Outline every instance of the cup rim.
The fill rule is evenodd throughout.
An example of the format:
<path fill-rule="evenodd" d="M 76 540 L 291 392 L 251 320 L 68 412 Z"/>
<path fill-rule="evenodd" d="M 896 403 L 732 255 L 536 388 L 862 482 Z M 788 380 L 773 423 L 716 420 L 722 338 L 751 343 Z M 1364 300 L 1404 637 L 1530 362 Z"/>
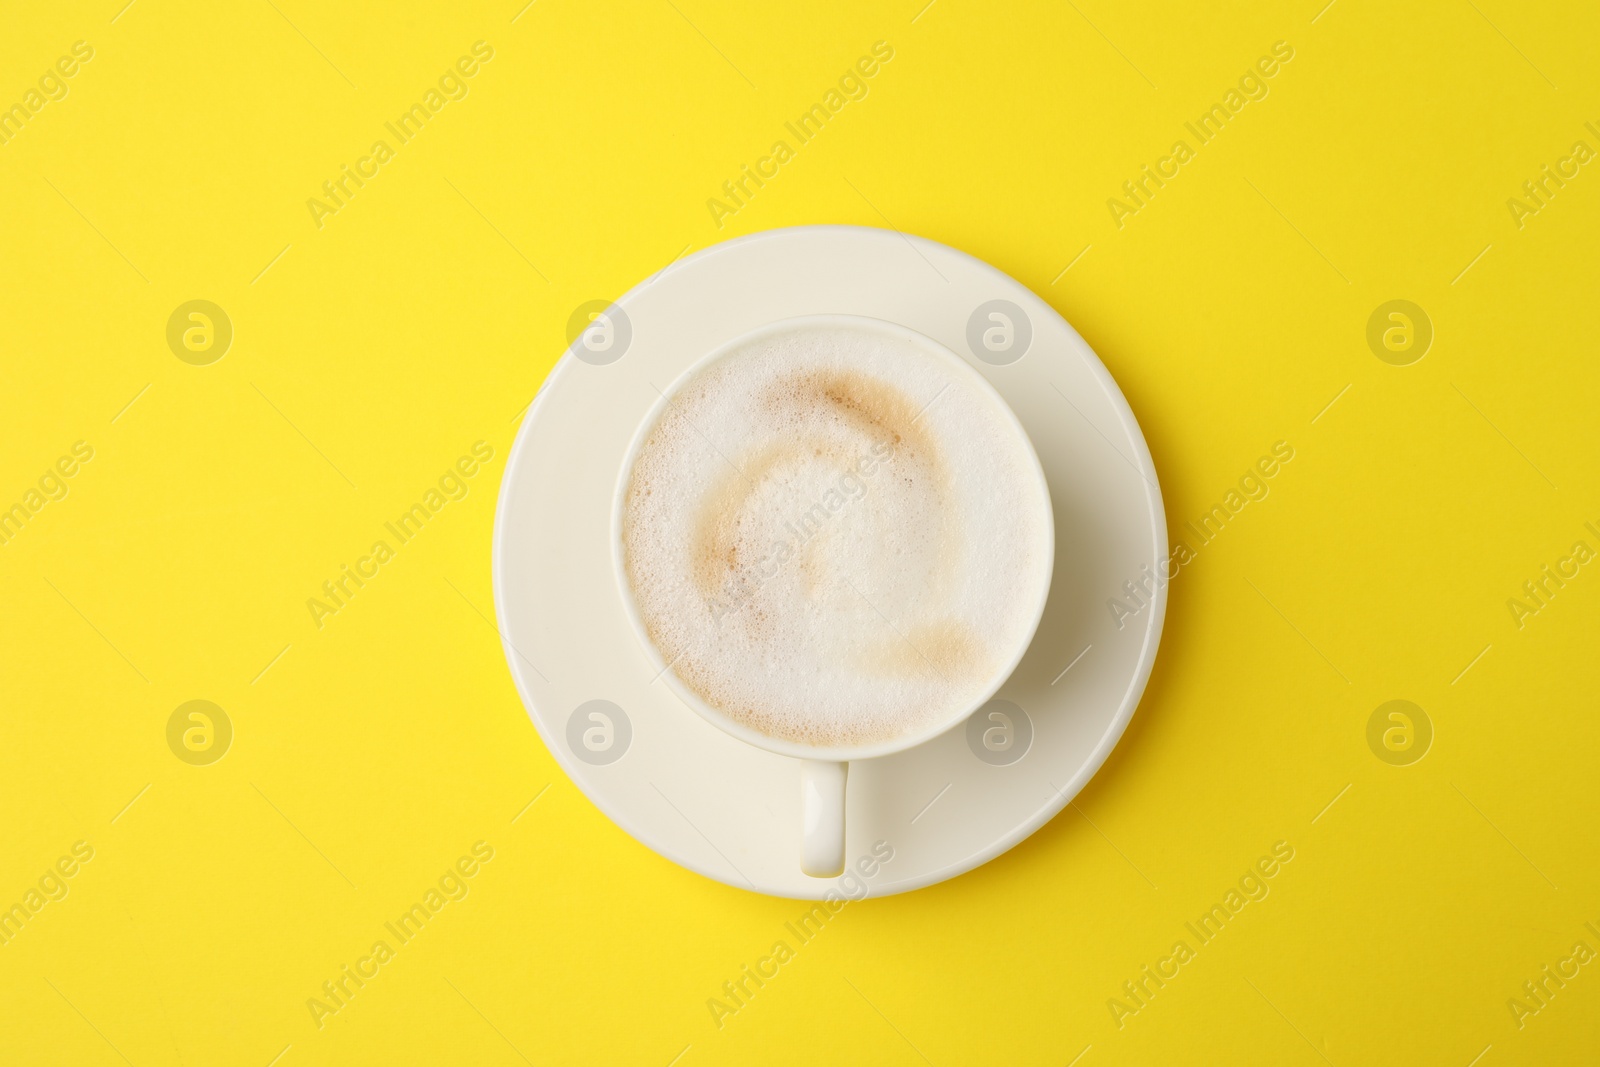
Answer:
<path fill-rule="evenodd" d="M 1053 504 L 1047 480 L 1030 436 L 1009 403 L 983 374 L 942 342 L 898 323 L 870 316 L 838 313 L 821 313 L 788 317 L 767 323 L 722 342 L 683 371 L 660 395 L 640 421 L 621 462 L 612 501 L 610 535 L 613 574 L 629 625 L 657 674 L 681 702 L 717 728 L 758 748 L 797 759 L 842 762 L 876 758 L 915 748 L 952 730 L 989 702 L 1009 679 L 1031 646 L 1047 604 L 1053 579 L 1056 544 Z M 622 538 L 622 518 L 629 486 L 638 455 L 670 403 L 699 372 L 735 350 L 765 337 L 803 327 L 850 326 L 882 331 L 916 344 L 933 356 L 953 365 L 992 400 L 1022 444 L 1044 503 L 1046 564 L 1029 624 L 1004 664 L 990 675 L 979 696 L 928 727 L 914 733 L 868 745 L 820 747 L 775 738 L 729 717 L 684 685 L 665 660 L 645 629 L 626 571 Z"/>

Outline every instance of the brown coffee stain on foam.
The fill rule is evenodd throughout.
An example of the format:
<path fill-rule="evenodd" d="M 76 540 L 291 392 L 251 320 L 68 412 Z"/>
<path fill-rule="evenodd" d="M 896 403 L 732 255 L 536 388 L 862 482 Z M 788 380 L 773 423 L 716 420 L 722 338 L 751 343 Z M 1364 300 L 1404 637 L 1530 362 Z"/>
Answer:
<path fill-rule="evenodd" d="M 931 464 L 938 475 L 945 473 L 936 442 L 926 429 L 917 425 L 920 412 L 911 399 L 887 381 L 860 372 L 848 370 L 827 370 L 796 373 L 773 383 L 764 393 L 768 407 L 798 409 L 793 413 L 832 416 L 863 433 L 871 441 L 886 441 L 897 449 L 905 447 L 921 461 Z"/>
<path fill-rule="evenodd" d="M 798 549 L 798 568 L 806 595 L 814 600 L 822 593 L 830 576 L 823 567 L 823 561 L 831 527 L 824 526 L 821 530 Z"/>
<path fill-rule="evenodd" d="M 800 450 L 790 446 L 773 445 L 745 460 L 738 469 L 727 471 L 701 500 L 690 546 L 690 561 L 696 586 L 703 596 L 711 598 L 721 594 L 730 579 L 737 579 L 743 570 L 759 561 L 740 558 L 741 528 L 747 514 L 747 502 L 780 464 L 798 455 Z"/>
<path fill-rule="evenodd" d="M 987 670 L 989 657 L 986 644 L 965 622 L 954 618 L 944 618 L 921 624 L 875 644 L 860 663 L 862 669 L 892 676 L 919 675 L 932 671 L 945 683 L 957 686 Z"/>
<path fill-rule="evenodd" d="M 799 413 L 829 415 L 866 436 L 870 444 L 888 444 L 906 486 L 919 481 L 936 497 L 947 504 L 952 478 L 931 423 L 921 419 L 928 405 L 918 406 L 909 396 L 883 379 L 854 370 L 834 369 L 796 373 L 773 384 L 766 393 L 767 404 L 782 407 L 786 402 L 800 409 Z M 928 593 L 936 599 L 950 595 L 949 584 L 961 555 L 963 536 L 958 516 L 948 507 L 940 509 L 937 556 L 942 565 L 929 579 Z"/>
<path fill-rule="evenodd" d="M 743 526 L 753 520 L 749 503 L 766 480 L 781 476 L 782 465 L 825 455 L 845 472 L 869 452 L 898 471 L 894 476 L 942 497 L 951 478 L 936 438 L 912 399 L 885 380 L 850 370 L 798 372 L 768 384 L 758 401 L 790 428 L 791 437 L 749 454 L 724 457 L 737 467 L 724 470 L 700 500 L 683 504 L 696 509 L 689 548 L 692 582 L 709 605 L 759 588 L 760 559 L 774 546 L 750 543 Z M 695 650 L 670 648 L 669 628 L 647 610 L 641 612 L 648 638 L 673 665 L 671 669 L 689 690 L 733 719 L 775 737 L 795 741 L 851 744 L 873 740 L 881 725 L 869 716 L 858 729 L 838 724 L 808 724 L 758 706 L 729 688 Z M 939 618 L 906 627 L 905 636 L 893 635 L 864 655 L 861 669 L 893 676 L 934 675 L 958 688 L 987 668 L 988 650 L 972 629 L 957 619 Z M 961 532 L 953 514 L 940 521 L 937 573 L 927 575 L 927 599 L 942 600 L 960 555 Z M 633 509 L 651 489 L 641 475 L 652 452 L 693 393 L 676 398 L 641 454 L 624 520 L 624 543 L 633 537 Z M 760 644 L 770 621 L 761 603 L 738 603 L 734 621 Z M 813 536 L 796 545 L 807 586 L 814 591 L 827 583 L 813 551 L 825 536 Z M 625 550 L 625 567 L 636 590 L 644 579 Z M 815 534 L 824 535 L 829 525 L 823 517 Z"/>
<path fill-rule="evenodd" d="M 917 424 L 919 412 L 911 399 L 887 381 L 847 369 L 795 373 L 770 384 L 763 393 L 764 406 L 799 430 L 814 418 L 835 419 L 866 438 L 864 452 L 877 442 L 887 442 L 895 453 L 905 450 L 909 459 L 924 467 L 931 486 L 942 487 L 949 479 L 934 437 Z M 696 586 L 705 597 L 716 596 L 745 569 L 759 561 L 739 558 L 740 532 L 749 499 L 780 464 L 812 454 L 818 456 L 825 453 L 847 471 L 858 459 L 836 441 L 798 432 L 790 441 L 770 445 L 748 458 L 733 457 L 738 470 L 727 472 L 702 500 L 690 555 Z"/>
<path fill-rule="evenodd" d="M 835 419 L 865 438 L 860 454 L 865 454 L 875 444 L 889 444 L 890 455 L 903 451 L 923 468 L 933 487 L 948 480 L 933 437 L 915 425 L 919 413 L 909 397 L 882 379 L 845 369 L 796 373 L 769 384 L 763 394 L 764 406 L 799 430 L 818 417 Z M 767 447 L 742 465 L 739 475 L 729 474 L 702 502 L 692 556 L 698 588 L 709 597 L 756 560 L 739 560 L 740 529 L 748 499 L 781 463 L 825 454 L 843 471 L 852 470 L 859 457 L 837 441 L 797 432 L 792 440 Z M 815 565 L 818 546 L 811 540 L 809 528 L 800 551 L 812 589 L 821 579 Z M 813 521 L 819 530 L 827 530 L 830 511 L 821 501 L 790 521 L 802 524 Z"/>

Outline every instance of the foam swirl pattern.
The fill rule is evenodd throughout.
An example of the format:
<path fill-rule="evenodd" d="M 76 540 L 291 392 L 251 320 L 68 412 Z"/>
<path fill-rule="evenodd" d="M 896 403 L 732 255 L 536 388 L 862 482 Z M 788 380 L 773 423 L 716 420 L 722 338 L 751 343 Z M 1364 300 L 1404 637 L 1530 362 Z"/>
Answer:
<path fill-rule="evenodd" d="M 625 573 L 647 635 L 683 685 L 730 719 L 777 739 L 819 747 L 871 745 L 917 733 L 974 701 L 1034 623 L 1039 589 L 1048 582 L 1050 518 L 1033 457 L 998 400 L 960 367 L 908 337 L 867 327 L 799 327 L 753 339 L 699 369 L 667 402 L 637 455 L 623 498 L 622 543 Z"/>

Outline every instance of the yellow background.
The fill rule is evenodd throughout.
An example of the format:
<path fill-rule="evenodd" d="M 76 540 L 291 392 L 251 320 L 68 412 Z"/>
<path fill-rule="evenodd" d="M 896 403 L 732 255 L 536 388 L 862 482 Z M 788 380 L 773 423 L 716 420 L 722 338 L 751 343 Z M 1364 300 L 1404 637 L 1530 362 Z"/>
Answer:
<path fill-rule="evenodd" d="M 1600 569 L 1591 564 L 1519 630 L 1505 603 L 1600 521 L 1594 292 L 1600 168 L 1591 163 L 1519 230 L 1505 202 L 1600 122 L 1592 7 L 1474 2 L 1184 5 L 932 3 L 747 6 L 701 0 L 336 6 L 293 0 L 12 5 L 0 43 L 0 103 L 16 102 L 77 39 L 96 54 L 1 152 L 0 507 L 16 502 L 79 439 L 96 454 L 0 553 L 1 906 L 17 900 L 79 839 L 96 854 L 0 953 L 0 1061 L 9 1064 L 679 1063 L 842 1062 L 1497 1064 L 1591 1063 L 1600 1037 L 1600 965 L 1590 964 L 1520 1029 L 1505 1002 L 1600 926 L 1595 639 Z M 680 254 L 744 233 L 820 221 L 898 227 L 982 256 L 1042 294 L 1080 330 L 1121 383 L 1150 441 L 1175 536 L 1280 438 L 1297 456 L 1177 581 L 1151 686 L 1124 740 L 1075 805 L 995 863 L 933 889 L 852 905 L 721 1030 L 705 1002 L 781 937 L 801 906 L 707 882 L 638 846 L 573 789 L 519 706 L 492 624 L 489 532 L 517 416 L 560 354 L 574 307 L 621 293 Z M 496 451 L 469 489 L 320 630 L 304 604 L 478 439 Z M 896 50 L 869 89 L 720 230 L 704 204 L 879 39 Z M 477 840 L 496 850 L 470 888 L 319 1030 L 305 1004 Z M 1106 1004 L 1280 839 L 1296 857 L 1219 938 L 1119 1030 Z M 317 228 L 305 204 L 479 39 L 495 57 L 344 209 Z M 1105 204 L 1280 39 L 1295 58 L 1121 230 Z M 1424 307 L 1437 335 L 1420 363 L 1391 367 L 1366 347 L 1367 316 L 1395 297 Z M 187 766 L 166 747 L 167 717 L 192 698 L 225 708 L 237 735 L 220 763 Z M 166 347 L 168 315 L 196 297 L 225 308 L 236 336 L 221 362 L 191 367 Z M 1387 766 L 1365 742 L 1372 709 L 1398 697 L 1423 707 L 1437 734 L 1420 763 Z"/>

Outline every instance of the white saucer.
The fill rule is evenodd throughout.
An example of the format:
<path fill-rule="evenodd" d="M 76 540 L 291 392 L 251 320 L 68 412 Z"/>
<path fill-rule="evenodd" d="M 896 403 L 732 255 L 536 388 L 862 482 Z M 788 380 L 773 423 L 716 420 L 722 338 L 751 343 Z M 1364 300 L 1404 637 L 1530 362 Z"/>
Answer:
<path fill-rule="evenodd" d="M 529 411 L 508 460 L 495 526 L 494 587 L 507 656 L 522 699 L 550 751 L 580 789 L 633 838 L 684 867 L 732 886 L 784 897 L 819 899 L 830 890 L 859 896 L 853 884 L 807 877 L 799 871 L 799 763 L 735 740 L 683 705 L 656 673 L 630 626 L 615 581 L 610 543 L 611 509 L 618 472 L 634 432 L 667 387 L 689 366 L 727 340 L 778 319 L 831 313 L 883 318 L 926 334 L 971 361 L 1011 405 L 1033 441 L 1049 483 L 1058 540 L 1051 595 L 1033 644 L 997 698 L 967 724 L 905 753 L 850 765 L 846 851 L 852 862 L 887 841 L 893 860 L 863 865 L 873 896 L 913 890 L 953 877 L 998 856 L 1042 826 L 1084 786 L 1122 735 L 1151 672 L 1166 606 L 1164 582 L 1144 609 L 1115 626 L 1106 599 L 1165 567 L 1169 546 L 1156 473 L 1134 415 L 1101 362 L 1062 317 L 1020 283 L 972 257 L 931 241 L 864 227 L 816 226 L 772 231 L 728 242 L 691 256 L 633 289 L 561 358 Z"/>

